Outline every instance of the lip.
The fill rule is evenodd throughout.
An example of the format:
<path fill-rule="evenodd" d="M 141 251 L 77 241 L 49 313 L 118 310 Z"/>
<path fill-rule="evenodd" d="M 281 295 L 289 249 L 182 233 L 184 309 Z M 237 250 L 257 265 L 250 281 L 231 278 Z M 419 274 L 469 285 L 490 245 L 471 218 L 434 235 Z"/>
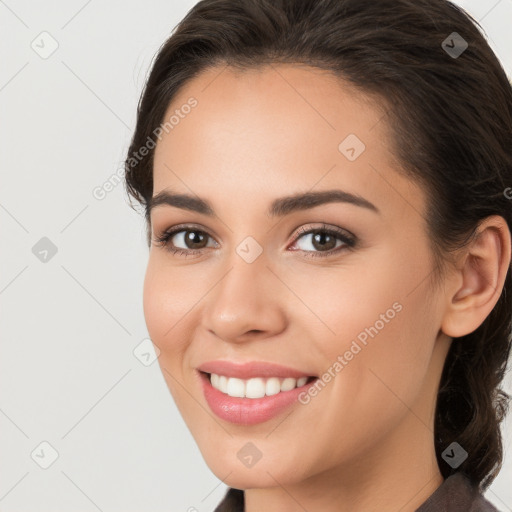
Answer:
<path fill-rule="evenodd" d="M 216 360 L 203 363 L 197 367 L 199 371 L 243 379 L 244 380 L 257 377 L 267 378 L 274 377 L 285 378 L 290 377 L 294 378 L 309 377 L 314 375 L 289 367 L 268 362 L 260 361 L 254 361 L 238 364 L 225 360 Z"/>
<path fill-rule="evenodd" d="M 278 377 L 282 378 L 291 377 L 296 378 L 313 376 L 298 370 L 272 363 L 258 362 L 251 362 L 240 365 L 225 361 L 213 361 L 203 364 L 197 368 L 206 401 L 212 412 L 222 419 L 234 424 L 248 426 L 265 422 L 275 417 L 293 405 L 298 403 L 298 397 L 317 381 L 316 377 L 302 386 L 273 395 L 255 399 L 249 398 L 232 397 L 218 390 L 211 385 L 209 374 L 211 373 L 244 379 L 259 377 Z"/>

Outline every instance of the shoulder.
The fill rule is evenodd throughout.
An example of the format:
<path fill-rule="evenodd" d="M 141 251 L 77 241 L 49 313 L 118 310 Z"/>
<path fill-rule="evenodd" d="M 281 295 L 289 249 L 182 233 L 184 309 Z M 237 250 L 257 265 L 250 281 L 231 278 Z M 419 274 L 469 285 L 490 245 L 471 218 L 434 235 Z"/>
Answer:
<path fill-rule="evenodd" d="M 226 493 L 224 497 L 217 507 L 215 508 L 214 512 L 244 512 L 244 494 L 242 490 L 235 489 L 229 488 Z"/>
<path fill-rule="evenodd" d="M 473 486 L 467 476 L 460 472 L 456 472 L 445 479 L 443 483 L 415 512 L 501 512 L 484 497 L 477 488 Z"/>
<path fill-rule="evenodd" d="M 479 494 L 476 498 L 469 512 L 500 512 L 496 507 L 487 500 L 481 495 Z"/>
<path fill-rule="evenodd" d="M 415 512 L 500 512 L 494 505 L 484 498 L 463 473 L 457 472 L 445 479 L 443 483 Z M 214 512 L 244 512 L 244 494 L 242 490 L 229 488 L 224 497 L 217 507 Z"/>

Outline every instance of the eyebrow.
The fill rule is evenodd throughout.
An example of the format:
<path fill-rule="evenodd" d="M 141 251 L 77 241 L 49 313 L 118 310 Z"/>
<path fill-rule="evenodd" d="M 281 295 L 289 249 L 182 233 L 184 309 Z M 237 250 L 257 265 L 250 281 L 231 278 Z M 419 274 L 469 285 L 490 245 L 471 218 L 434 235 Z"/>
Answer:
<path fill-rule="evenodd" d="M 337 202 L 350 204 L 370 210 L 380 215 L 380 211 L 374 204 L 362 197 L 342 190 L 327 190 L 321 191 L 301 193 L 275 199 L 271 204 L 269 209 L 267 215 L 271 217 L 281 217 L 297 211 L 307 210 L 324 204 Z M 215 212 L 210 203 L 206 200 L 193 195 L 177 193 L 168 190 L 164 190 L 152 197 L 148 202 L 146 206 L 146 217 L 149 221 L 152 209 L 164 205 L 170 206 L 195 212 L 211 217 L 215 217 Z"/>

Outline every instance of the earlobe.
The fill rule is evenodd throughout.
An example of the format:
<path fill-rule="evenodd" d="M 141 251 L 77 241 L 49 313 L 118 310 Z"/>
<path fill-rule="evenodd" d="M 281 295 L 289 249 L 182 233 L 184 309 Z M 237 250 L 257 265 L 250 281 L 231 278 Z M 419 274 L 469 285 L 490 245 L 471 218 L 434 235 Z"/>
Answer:
<path fill-rule="evenodd" d="M 441 328 L 444 333 L 452 337 L 461 337 L 474 331 L 483 323 L 498 301 L 502 291 L 507 273 L 510 267 L 511 255 L 511 234 L 506 222 L 501 216 L 491 216 L 482 221 L 474 238 L 464 250 L 461 259 L 462 263 L 457 270 L 452 288 L 447 288 L 448 292 L 446 309 Z"/>

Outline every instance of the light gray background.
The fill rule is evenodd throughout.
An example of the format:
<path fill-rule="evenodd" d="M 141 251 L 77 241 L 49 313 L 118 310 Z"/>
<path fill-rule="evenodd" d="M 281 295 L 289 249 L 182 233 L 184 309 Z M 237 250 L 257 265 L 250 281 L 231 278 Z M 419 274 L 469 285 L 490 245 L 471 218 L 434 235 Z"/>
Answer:
<path fill-rule="evenodd" d="M 142 310 L 142 286 L 147 256 L 142 218 L 128 207 L 122 184 L 113 188 L 102 201 L 95 198 L 92 191 L 118 173 L 134 126 L 136 106 L 152 57 L 179 20 L 195 4 L 195 0 L 108 1 L 58 0 L 37 3 L 20 0 L 0 0 L 0 157 L 1 161 L 0 220 L 2 245 L 0 267 L 1 346 L 0 369 L 0 508 L 3 512 L 186 511 L 212 511 L 227 487 L 209 471 L 174 405 L 156 362 L 146 367 L 132 352 L 147 336 Z M 512 0 L 470 0 L 460 3 L 483 24 L 491 45 L 512 78 Z M 503 511 L 512 511 L 512 418 L 504 425 L 507 462 L 486 496 Z M 42 263 L 31 250 L 42 237 L 48 237 L 59 252 Z M 47 440 L 60 455 L 47 470 L 38 465 L 51 462 L 51 450 L 40 443 Z M 50 50 L 54 39 L 59 48 L 45 60 L 39 53 Z M 509 372 L 506 389 L 512 393 L 512 380 Z"/>

